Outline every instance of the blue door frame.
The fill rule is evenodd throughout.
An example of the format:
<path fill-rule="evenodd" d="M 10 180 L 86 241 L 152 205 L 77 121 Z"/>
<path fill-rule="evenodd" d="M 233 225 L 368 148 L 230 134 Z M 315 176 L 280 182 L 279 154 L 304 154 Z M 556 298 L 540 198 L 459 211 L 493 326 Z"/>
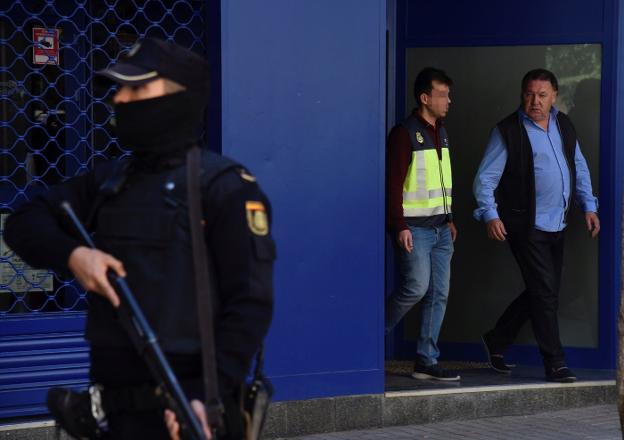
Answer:
<path fill-rule="evenodd" d="M 617 25 L 623 22 L 621 0 L 602 0 L 589 9 L 583 0 L 539 2 L 498 2 L 494 0 L 478 0 L 474 2 L 448 1 L 443 4 L 410 0 L 397 0 L 396 39 L 396 121 L 400 121 L 405 115 L 404 98 L 406 94 L 406 49 L 420 47 L 457 47 L 577 44 L 600 44 L 602 48 L 602 66 L 600 128 L 600 215 L 602 228 L 599 240 L 599 343 L 597 348 L 565 348 L 570 366 L 585 368 L 615 368 L 617 348 L 616 325 L 620 298 L 622 194 L 622 185 L 624 158 L 624 125 L 615 124 L 624 109 L 622 80 L 624 73 L 624 60 L 622 56 L 624 33 Z M 471 360 L 482 358 L 482 349 L 478 343 L 441 343 L 442 359 Z M 394 358 L 413 358 L 414 345 L 403 340 L 400 332 L 395 332 L 396 337 L 388 342 L 387 353 Z M 510 349 L 510 356 L 527 364 L 541 364 L 541 357 L 534 346 L 518 345 Z M 541 18 L 534 22 L 523 20 L 524 16 L 534 17 L 537 10 Z"/>

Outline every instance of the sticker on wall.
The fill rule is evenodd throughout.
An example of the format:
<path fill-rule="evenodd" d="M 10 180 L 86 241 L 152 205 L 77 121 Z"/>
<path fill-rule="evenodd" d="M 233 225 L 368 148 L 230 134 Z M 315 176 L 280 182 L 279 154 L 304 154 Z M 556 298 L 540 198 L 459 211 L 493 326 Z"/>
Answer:
<path fill-rule="evenodd" d="M 32 29 L 33 47 L 33 63 L 41 65 L 59 65 L 59 40 L 60 30 L 56 28 L 38 28 L 36 27 Z"/>
<path fill-rule="evenodd" d="M 2 237 L 0 237 L 0 293 L 6 293 L 27 292 L 31 290 L 46 291 L 53 291 L 53 275 L 51 271 L 34 269 L 28 265 L 10 249 Z M 0 214 L 0 219 L 1 229 L 4 230 L 4 224 L 9 214 Z"/>

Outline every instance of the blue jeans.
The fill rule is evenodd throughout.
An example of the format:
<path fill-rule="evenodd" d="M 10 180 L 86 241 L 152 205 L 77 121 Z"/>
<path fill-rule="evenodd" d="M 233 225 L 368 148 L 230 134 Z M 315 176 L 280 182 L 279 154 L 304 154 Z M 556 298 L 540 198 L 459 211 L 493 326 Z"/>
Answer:
<path fill-rule="evenodd" d="M 413 249 L 411 254 L 399 247 L 398 254 L 398 261 L 400 276 L 400 283 L 386 302 L 385 317 L 385 334 L 388 335 L 405 314 L 416 304 L 421 302 L 421 322 L 420 331 L 417 343 L 417 357 L 416 362 L 421 365 L 428 366 L 436 364 L 440 353 L 437 346 L 437 342 L 447 303 L 450 280 L 450 263 L 454 248 L 448 223 L 438 227 L 430 227 L 426 228 L 409 226 L 413 239 Z"/>

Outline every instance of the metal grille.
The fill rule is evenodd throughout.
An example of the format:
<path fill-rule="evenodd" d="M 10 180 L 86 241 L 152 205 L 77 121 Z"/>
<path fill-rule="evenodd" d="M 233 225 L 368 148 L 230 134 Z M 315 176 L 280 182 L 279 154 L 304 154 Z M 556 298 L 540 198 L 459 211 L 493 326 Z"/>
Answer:
<path fill-rule="evenodd" d="M 174 41 L 202 53 L 206 52 L 205 2 L 185 0 L 172 1 L 110 0 L 85 1 L 71 0 L 27 0 L 0 3 L 0 141 L 2 145 L 0 156 L 0 212 L 2 220 L 20 204 L 46 188 L 90 169 L 97 161 L 127 154 L 118 144 L 111 123 L 113 116 L 110 100 L 115 92 L 94 80 L 94 72 L 114 62 L 119 53 L 128 50 L 138 37 L 151 36 Z M 74 281 L 45 270 L 35 270 L 25 265 L 2 241 L 0 257 L 0 316 L 19 313 L 67 312 L 84 310 L 86 306 L 85 292 Z"/>

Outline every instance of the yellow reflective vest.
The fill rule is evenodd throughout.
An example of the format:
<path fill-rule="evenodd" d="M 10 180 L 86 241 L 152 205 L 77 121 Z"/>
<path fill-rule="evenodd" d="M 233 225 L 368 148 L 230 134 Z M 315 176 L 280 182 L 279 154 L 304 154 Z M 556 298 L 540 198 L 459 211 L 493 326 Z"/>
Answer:
<path fill-rule="evenodd" d="M 403 211 L 404 217 L 426 217 L 451 214 L 452 196 L 452 178 L 448 136 L 444 126 L 440 126 L 440 144 L 441 158 L 438 154 L 434 139 L 430 136 L 424 124 L 415 116 L 411 116 L 400 124 L 407 129 L 412 143 L 412 157 L 403 186 Z"/>

